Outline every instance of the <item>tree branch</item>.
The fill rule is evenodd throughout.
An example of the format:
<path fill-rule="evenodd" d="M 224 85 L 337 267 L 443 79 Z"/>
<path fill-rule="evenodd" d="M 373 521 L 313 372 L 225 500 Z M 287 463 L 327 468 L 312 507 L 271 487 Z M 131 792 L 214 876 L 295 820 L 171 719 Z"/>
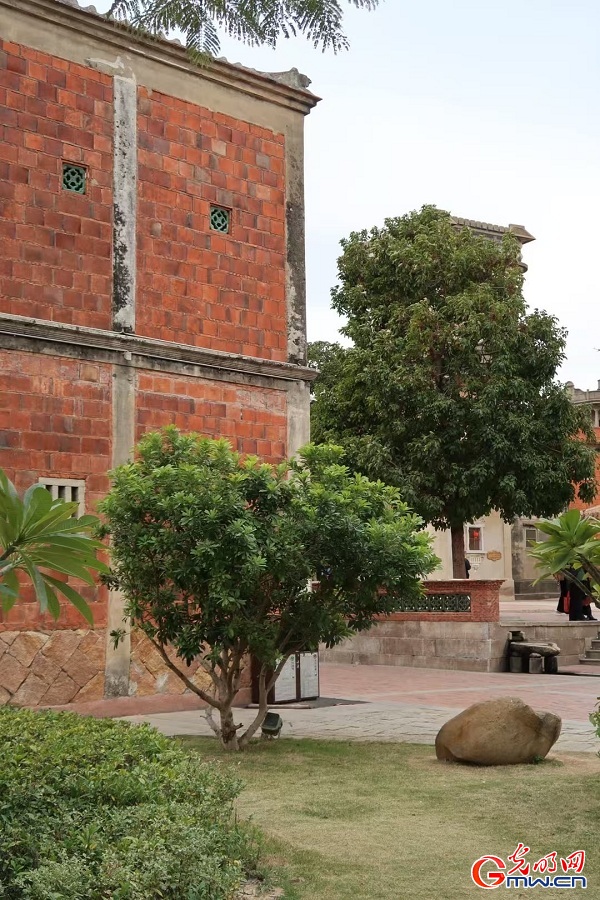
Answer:
<path fill-rule="evenodd" d="M 178 668 L 169 658 L 163 646 L 153 638 L 148 638 L 158 651 L 168 668 L 194 693 L 211 706 L 221 711 L 224 705 L 219 701 L 212 697 L 196 685 L 182 672 Z"/>

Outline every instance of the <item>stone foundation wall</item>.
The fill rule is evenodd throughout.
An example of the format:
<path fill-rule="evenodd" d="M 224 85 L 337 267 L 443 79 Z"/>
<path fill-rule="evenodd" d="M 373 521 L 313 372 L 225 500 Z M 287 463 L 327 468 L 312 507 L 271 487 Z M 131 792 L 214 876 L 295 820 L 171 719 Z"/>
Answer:
<path fill-rule="evenodd" d="M 131 657 L 129 695 L 143 697 L 158 694 L 177 694 L 192 693 L 180 678 L 168 668 L 160 654 L 147 638 L 140 631 L 133 631 L 131 637 Z M 195 685 L 207 691 L 211 685 L 210 677 L 200 668 L 198 663 L 194 662 L 191 666 L 183 668 L 184 673 Z M 178 660 L 178 667 L 183 664 Z M 174 661 L 175 655 L 171 654 Z"/>
<path fill-rule="evenodd" d="M 511 628 L 522 630 L 527 640 L 557 643 L 561 650 L 558 661 L 559 669 L 579 664 L 579 659 L 592 639 L 598 637 L 599 631 L 597 623 L 563 623 L 555 625 L 534 625 L 524 624 L 511 626 L 494 623 L 483 623 L 387 620 L 376 624 L 369 631 L 344 642 L 334 649 L 320 651 L 321 662 L 349 664 L 402 666 L 474 671 L 503 672 L 508 670 L 508 643 Z"/>
<path fill-rule="evenodd" d="M 57 630 L 49 632 L 27 631 L 0 631 L 0 706 L 8 703 L 20 706 L 52 706 L 100 699 L 104 692 L 105 636 L 104 630 Z"/>
<path fill-rule="evenodd" d="M 31 707 L 61 706 L 104 699 L 106 640 L 105 629 L 81 630 L 29 631 L 0 631 L 0 706 L 7 704 Z M 140 631 L 134 631 L 131 636 L 131 655 L 129 689 L 129 697 L 176 696 L 193 693 L 168 667 L 156 649 Z M 192 683 L 207 690 L 211 683 L 208 675 L 195 663 L 183 670 Z M 250 701 L 250 675 L 248 666 L 237 701 L 240 706 Z"/>
<path fill-rule="evenodd" d="M 395 619 L 377 623 L 367 632 L 344 642 L 334 649 L 321 651 L 320 657 L 323 662 L 354 664 L 402 666 L 475 671 L 504 671 L 506 667 L 506 653 L 508 629 L 495 623 L 476 622 L 420 621 L 399 621 Z"/>

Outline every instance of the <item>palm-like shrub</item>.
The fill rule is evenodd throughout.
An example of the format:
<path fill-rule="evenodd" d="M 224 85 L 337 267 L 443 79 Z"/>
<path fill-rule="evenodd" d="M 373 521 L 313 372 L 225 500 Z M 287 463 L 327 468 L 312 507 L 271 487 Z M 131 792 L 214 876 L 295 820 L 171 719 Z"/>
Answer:
<path fill-rule="evenodd" d="M 95 556 L 103 545 L 90 534 L 99 523 L 95 516 L 77 517 L 77 503 L 54 500 L 44 486 L 37 484 L 30 487 L 21 498 L 6 474 L 0 469 L 0 600 L 3 612 L 7 613 L 19 599 L 21 584 L 17 573 L 24 572 L 33 585 L 42 613 L 49 612 L 56 619 L 61 611 L 57 591 L 77 608 L 89 623 L 93 624 L 91 609 L 79 592 L 56 575 L 77 578 L 89 585 L 94 585 L 93 572 L 108 573 L 108 567 Z"/>
<path fill-rule="evenodd" d="M 589 594 L 589 585 L 584 584 L 584 578 L 590 582 L 596 599 L 600 594 L 600 521 L 593 518 L 584 518 L 578 510 L 570 510 L 554 520 L 538 522 L 535 526 L 548 536 L 547 540 L 533 543 L 528 552 L 536 561 L 540 574 L 537 581 L 552 575 L 569 570 L 569 579 L 576 582 Z"/>

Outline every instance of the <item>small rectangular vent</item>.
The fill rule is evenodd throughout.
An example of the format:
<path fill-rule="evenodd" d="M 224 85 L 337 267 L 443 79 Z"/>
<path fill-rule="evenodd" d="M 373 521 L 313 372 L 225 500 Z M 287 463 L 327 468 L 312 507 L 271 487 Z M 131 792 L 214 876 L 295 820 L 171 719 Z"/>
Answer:
<path fill-rule="evenodd" d="M 66 502 L 75 502 L 79 504 L 78 516 L 84 515 L 85 509 L 85 482 L 82 480 L 45 478 L 40 478 L 39 483 L 43 485 L 50 493 L 53 499 L 60 499 Z"/>

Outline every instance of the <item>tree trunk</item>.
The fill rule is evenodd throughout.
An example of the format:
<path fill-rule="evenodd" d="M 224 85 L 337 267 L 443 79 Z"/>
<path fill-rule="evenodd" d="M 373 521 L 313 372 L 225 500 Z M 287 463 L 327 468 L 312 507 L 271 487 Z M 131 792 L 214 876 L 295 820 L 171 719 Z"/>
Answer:
<path fill-rule="evenodd" d="M 222 745 L 225 750 L 235 751 L 239 749 L 238 734 L 238 727 L 234 723 L 232 707 L 229 705 L 220 710 L 220 737 Z"/>
<path fill-rule="evenodd" d="M 463 523 L 457 526 L 451 526 L 451 539 L 452 553 L 453 579 L 466 579 L 465 554 L 464 531 Z"/>

